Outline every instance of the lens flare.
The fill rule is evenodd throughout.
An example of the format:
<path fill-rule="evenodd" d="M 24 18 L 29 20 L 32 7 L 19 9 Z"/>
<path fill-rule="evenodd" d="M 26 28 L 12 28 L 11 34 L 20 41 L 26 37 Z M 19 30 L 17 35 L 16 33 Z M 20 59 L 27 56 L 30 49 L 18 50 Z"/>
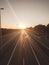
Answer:
<path fill-rule="evenodd" d="M 27 27 L 23 24 L 19 24 L 18 27 L 21 29 L 25 29 Z"/>

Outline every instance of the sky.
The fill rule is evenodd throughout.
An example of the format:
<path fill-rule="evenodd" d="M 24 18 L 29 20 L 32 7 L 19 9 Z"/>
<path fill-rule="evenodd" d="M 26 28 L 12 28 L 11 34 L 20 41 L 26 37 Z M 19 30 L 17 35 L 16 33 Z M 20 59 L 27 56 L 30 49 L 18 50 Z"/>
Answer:
<path fill-rule="evenodd" d="M 36 25 L 40 24 L 47 25 L 49 22 L 49 0 L 0 0 L 0 9 L 2 7 L 5 9 L 1 11 L 1 15 L 2 13 L 1 18 L 1 24 L 2 28 L 18 28 L 18 25 L 22 23 L 26 25 L 28 27 L 32 27 L 30 26 L 34 27 Z"/>

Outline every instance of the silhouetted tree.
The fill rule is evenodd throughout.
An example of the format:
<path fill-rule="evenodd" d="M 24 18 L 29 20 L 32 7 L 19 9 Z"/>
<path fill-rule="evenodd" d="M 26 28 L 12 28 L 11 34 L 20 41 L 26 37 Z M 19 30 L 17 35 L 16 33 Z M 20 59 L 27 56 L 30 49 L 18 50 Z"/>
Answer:
<path fill-rule="evenodd" d="M 49 23 L 47 26 L 47 31 L 49 34 Z"/>
<path fill-rule="evenodd" d="M 38 24 L 40 25 L 35 26 L 34 29 L 35 32 L 40 35 L 42 34 L 43 36 L 46 32 L 46 26 L 44 25 Z"/>
<path fill-rule="evenodd" d="M 46 26 L 44 25 L 40 25 L 42 24 L 35 26 L 34 29 L 40 32 L 46 32 Z"/>
<path fill-rule="evenodd" d="M 49 38 L 49 23 L 47 26 L 47 38 Z"/>

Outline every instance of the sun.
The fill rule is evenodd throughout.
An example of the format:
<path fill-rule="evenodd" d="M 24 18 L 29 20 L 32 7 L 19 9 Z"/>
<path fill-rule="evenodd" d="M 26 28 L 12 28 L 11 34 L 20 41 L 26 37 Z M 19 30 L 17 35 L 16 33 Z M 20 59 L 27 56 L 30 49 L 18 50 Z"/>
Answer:
<path fill-rule="evenodd" d="M 25 29 L 27 27 L 23 24 L 20 24 L 18 25 L 19 29 Z"/>

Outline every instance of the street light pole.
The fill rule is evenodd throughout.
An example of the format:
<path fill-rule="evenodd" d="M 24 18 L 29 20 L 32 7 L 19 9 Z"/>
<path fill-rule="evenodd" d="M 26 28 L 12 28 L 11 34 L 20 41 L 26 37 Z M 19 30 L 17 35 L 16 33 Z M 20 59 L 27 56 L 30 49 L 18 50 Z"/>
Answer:
<path fill-rule="evenodd" d="M 1 27 L 1 9 L 0 11 L 0 29 Z"/>
<path fill-rule="evenodd" d="M 1 26 L 1 11 L 5 9 L 4 8 L 0 8 L 0 46 L 2 43 L 2 37 Z"/>
<path fill-rule="evenodd" d="M 1 11 L 5 9 L 4 8 L 0 8 L 0 29 L 1 27 Z"/>

